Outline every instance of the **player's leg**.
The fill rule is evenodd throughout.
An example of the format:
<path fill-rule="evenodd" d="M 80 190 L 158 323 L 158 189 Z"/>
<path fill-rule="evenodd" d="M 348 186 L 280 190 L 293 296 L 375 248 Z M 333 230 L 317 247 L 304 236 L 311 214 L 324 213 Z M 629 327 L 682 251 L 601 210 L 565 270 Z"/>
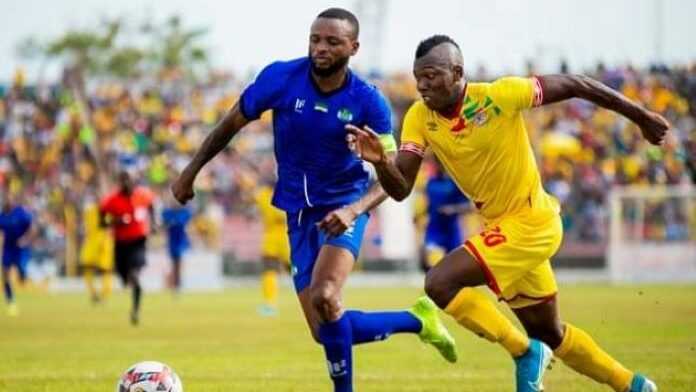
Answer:
<path fill-rule="evenodd" d="M 10 275 L 10 271 L 12 264 L 8 262 L 5 258 L 3 258 L 2 269 L 2 277 L 4 292 L 5 299 L 8 307 L 7 310 L 8 315 L 12 316 L 16 316 L 18 312 L 17 307 L 15 303 L 14 293 L 11 282 Z M 4 257 L 8 257 L 5 254 Z"/>
<path fill-rule="evenodd" d="M 172 287 L 175 292 L 179 292 L 181 288 L 181 274 L 182 252 L 175 252 L 171 254 L 172 268 Z"/>
<path fill-rule="evenodd" d="M 574 326 L 561 321 L 557 300 L 554 296 L 549 301 L 526 307 L 513 310 L 523 325 L 530 337 L 541 340 L 554 350 L 554 354 L 570 367 L 600 383 L 610 385 L 616 392 L 648 392 L 657 390 L 652 382 L 630 371 L 604 351 L 599 346 L 586 332 Z"/>
<path fill-rule="evenodd" d="M 531 340 L 514 326 L 489 299 L 474 287 L 487 283 L 496 292 L 500 291 L 491 270 L 476 259 L 463 246 L 450 253 L 427 274 L 426 281 L 426 293 L 461 325 L 482 337 L 505 348 L 515 360 L 517 391 L 540 391 L 545 370 L 552 357 L 551 350 L 538 340 Z M 469 242 L 466 246 L 473 246 Z"/>
<path fill-rule="evenodd" d="M 94 281 L 95 274 L 96 268 L 89 265 L 83 265 L 83 274 L 84 280 L 86 285 L 91 299 L 94 304 L 98 303 L 100 300 Z"/>
<path fill-rule="evenodd" d="M 266 316 L 271 316 L 277 314 L 278 284 L 278 276 L 281 266 L 280 262 L 270 257 L 266 256 L 262 262 L 263 264 L 263 271 L 261 275 L 261 284 L 263 304 L 259 309 L 260 314 Z"/>
<path fill-rule="evenodd" d="M 494 343 L 500 343 L 514 358 L 523 355 L 529 347 L 529 341 L 498 309 L 489 299 L 474 287 L 484 285 L 488 282 L 488 278 L 480 266 L 464 248 L 460 247 L 450 253 L 430 271 L 426 277 L 425 289 L 427 294 L 441 308 L 455 319 L 461 325 L 478 335 Z"/>
<path fill-rule="evenodd" d="M 135 265 L 128 269 L 127 278 L 128 284 L 132 289 L 132 306 L 130 316 L 130 320 L 132 325 L 137 325 L 139 321 L 140 308 L 142 295 L 142 289 L 140 280 L 140 276 L 141 266 Z"/>

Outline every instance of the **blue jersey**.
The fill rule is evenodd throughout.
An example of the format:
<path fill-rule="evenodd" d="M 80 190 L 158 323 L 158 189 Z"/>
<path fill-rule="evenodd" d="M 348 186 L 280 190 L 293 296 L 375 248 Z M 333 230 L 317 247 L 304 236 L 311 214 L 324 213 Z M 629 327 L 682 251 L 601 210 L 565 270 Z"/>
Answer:
<path fill-rule="evenodd" d="M 443 214 L 440 210 L 443 206 L 454 205 L 460 205 L 465 204 L 469 201 L 458 188 L 451 178 L 443 175 L 435 176 L 428 180 L 426 187 L 426 192 L 428 203 L 428 227 L 435 227 L 444 229 L 453 227 L 458 225 L 459 214 Z"/>
<path fill-rule="evenodd" d="M 378 90 L 349 71 L 344 85 L 337 90 L 327 94 L 321 92 L 311 76 L 311 60 L 307 57 L 285 62 L 275 62 L 263 69 L 254 82 L 247 87 L 240 98 L 240 107 L 243 114 L 248 120 L 255 120 L 266 110 L 273 110 L 274 150 L 278 168 L 278 179 L 272 201 L 273 205 L 288 212 L 295 212 L 308 207 L 345 205 L 358 200 L 365 192 L 369 184 L 368 174 L 361 161 L 349 150 L 345 139 L 346 135 L 345 125 L 368 126 L 378 133 L 385 134 L 391 133 L 391 115 L 387 102 Z"/>
<path fill-rule="evenodd" d="M 20 248 L 17 241 L 25 234 L 29 231 L 33 220 L 32 215 L 28 210 L 21 206 L 17 206 L 8 211 L 0 213 L 0 231 L 4 233 L 3 248 L 4 252 L 18 252 Z"/>
<path fill-rule="evenodd" d="M 167 235 L 170 248 L 186 248 L 189 244 L 189 239 L 185 228 L 192 218 L 192 213 L 187 207 L 174 207 L 172 208 L 165 208 L 162 212 L 162 219 L 163 223 L 167 229 Z"/>

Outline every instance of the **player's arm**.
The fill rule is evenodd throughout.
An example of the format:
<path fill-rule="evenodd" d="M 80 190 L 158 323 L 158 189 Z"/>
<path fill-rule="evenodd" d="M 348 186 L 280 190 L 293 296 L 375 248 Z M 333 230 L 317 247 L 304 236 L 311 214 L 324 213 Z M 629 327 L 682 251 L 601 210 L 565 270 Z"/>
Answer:
<path fill-rule="evenodd" d="M 206 138 L 190 162 L 174 182 L 171 187 L 173 195 L 180 203 L 184 204 L 193 197 L 193 185 L 196 177 L 202 168 L 214 157 L 223 150 L 235 135 L 249 122 L 240 109 L 238 101 L 224 116 L 221 121 L 217 124 Z"/>
<path fill-rule="evenodd" d="M 367 127 L 363 129 L 350 125 L 346 127 L 351 137 L 348 141 L 358 155 L 364 160 L 372 163 L 375 168 L 379 182 L 384 190 L 389 196 L 398 201 L 404 200 L 412 191 L 422 160 L 422 155 L 411 150 L 402 148 L 393 158 L 386 153 L 379 139 L 379 135 Z"/>
<path fill-rule="evenodd" d="M 666 133 L 670 126 L 667 120 L 657 113 L 648 110 L 632 101 L 623 95 L 600 82 L 589 77 L 581 75 L 545 75 L 537 78 L 542 95 L 541 104 L 549 104 L 573 98 L 580 98 L 592 102 L 597 105 L 621 114 L 639 126 L 644 137 L 651 143 L 657 145 L 662 144 Z"/>

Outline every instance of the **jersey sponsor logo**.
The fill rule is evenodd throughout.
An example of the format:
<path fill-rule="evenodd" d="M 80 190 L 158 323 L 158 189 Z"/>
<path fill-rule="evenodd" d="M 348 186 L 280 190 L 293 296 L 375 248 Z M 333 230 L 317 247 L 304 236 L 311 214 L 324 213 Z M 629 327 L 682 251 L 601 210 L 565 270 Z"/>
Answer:
<path fill-rule="evenodd" d="M 295 103 L 294 111 L 297 113 L 302 113 L 303 109 L 305 105 L 305 101 L 306 100 L 297 98 L 297 99 Z"/>
<path fill-rule="evenodd" d="M 351 122 L 353 119 L 353 114 L 346 108 L 341 108 L 337 113 L 337 118 L 342 121 L 345 122 Z"/>
<path fill-rule="evenodd" d="M 329 109 L 327 104 L 323 102 L 316 102 L 314 106 L 314 110 L 317 111 L 323 112 L 324 113 L 328 113 Z"/>

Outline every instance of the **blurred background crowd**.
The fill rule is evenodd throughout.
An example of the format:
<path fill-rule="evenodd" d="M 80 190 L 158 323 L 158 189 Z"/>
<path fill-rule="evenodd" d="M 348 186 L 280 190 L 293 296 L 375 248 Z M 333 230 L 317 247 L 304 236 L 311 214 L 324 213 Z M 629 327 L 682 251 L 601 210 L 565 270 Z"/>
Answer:
<path fill-rule="evenodd" d="M 168 183 L 186 164 L 207 133 L 235 101 L 251 77 L 224 71 L 206 71 L 193 78 L 177 61 L 150 73 L 89 77 L 84 68 L 66 67 L 60 80 L 53 82 L 29 80 L 20 68 L 10 84 L 0 85 L 0 189 L 16 196 L 34 211 L 39 223 L 40 233 L 34 259 L 53 258 L 69 274 L 74 273 L 80 240 L 82 207 L 104 195 L 119 168 L 129 167 L 139 173 L 141 181 L 157 192 L 162 206 L 173 202 L 168 196 Z M 598 64 L 594 70 L 570 70 L 562 63 L 558 72 L 586 73 L 668 118 L 674 127 L 664 148 L 651 146 L 641 138 L 639 129 L 620 116 L 576 99 L 527 112 L 528 130 L 546 188 L 561 201 L 567 240 L 605 244 L 607 237 L 607 195 L 613 185 L 684 185 L 696 182 L 696 64 L 683 67 L 654 66 L 646 69 Z M 250 124 L 222 154 L 209 164 L 197 183 L 195 237 L 211 245 L 230 246 L 236 234 L 228 225 L 255 219 L 251 194 L 259 186 L 273 181 L 274 163 L 270 112 L 259 121 Z M 410 73 L 380 74 L 363 74 L 382 89 L 392 105 L 394 130 L 398 136 L 403 115 L 418 94 Z M 645 212 L 655 216 L 645 228 L 645 238 L 660 240 L 684 240 L 688 234 L 689 217 L 663 203 Z M 422 222 L 427 204 L 422 191 L 434 165 L 425 164 L 415 202 L 415 219 Z M 500 75 L 489 75 L 483 67 L 468 73 L 470 81 L 489 81 Z M 530 63 L 527 74 L 536 73 Z M 465 219 L 470 230 L 476 225 Z"/>

